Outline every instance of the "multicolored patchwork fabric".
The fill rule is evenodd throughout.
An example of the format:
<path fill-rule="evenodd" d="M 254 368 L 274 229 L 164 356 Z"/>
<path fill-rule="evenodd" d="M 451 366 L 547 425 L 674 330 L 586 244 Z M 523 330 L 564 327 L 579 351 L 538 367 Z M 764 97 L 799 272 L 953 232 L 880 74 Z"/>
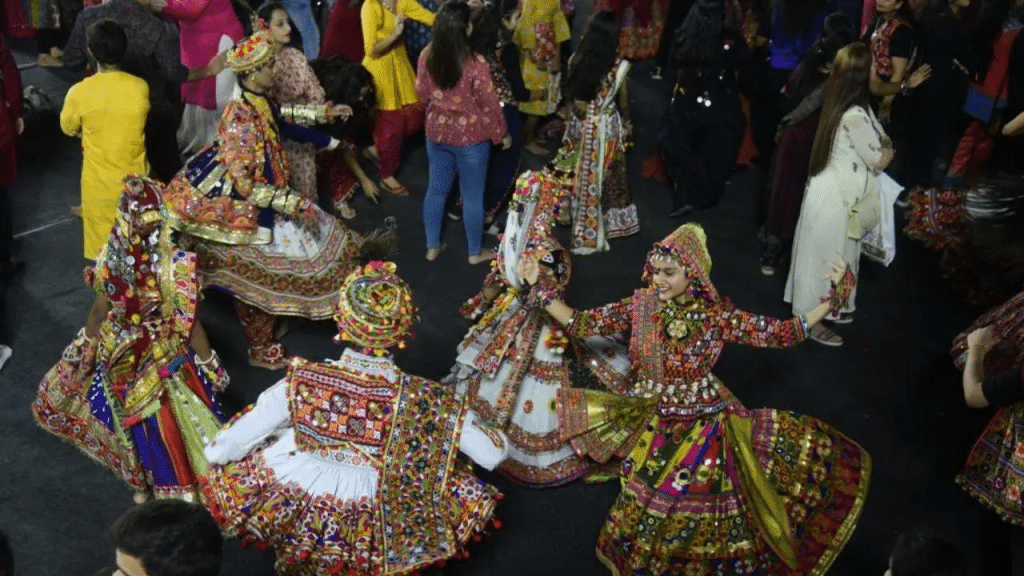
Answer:
<path fill-rule="evenodd" d="M 1002 408 L 996 413 L 970 452 L 963 470 L 955 480 L 973 497 L 997 513 L 1006 521 L 1019 526 L 1024 526 L 1024 501 L 1021 496 L 1024 489 L 1024 403 L 1019 402 L 1010 406 Z"/>
<path fill-rule="evenodd" d="M 385 380 L 358 373 L 344 366 L 297 360 L 289 368 L 289 410 L 296 433 L 296 444 L 304 449 L 331 448 L 352 444 L 362 450 L 374 455 L 380 452 L 393 425 L 393 418 L 398 392 L 393 385 Z"/>
<path fill-rule="evenodd" d="M 346 499 L 327 493 L 311 494 L 294 482 L 281 481 L 263 455 L 278 440 L 272 435 L 242 459 L 211 468 L 202 485 L 206 503 L 217 521 L 230 534 L 275 550 L 277 574 L 331 576 L 342 574 L 407 575 L 461 554 L 468 540 L 488 527 L 501 496 L 496 489 L 475 477 L 470 467 L 456 460 L 466 407 L 464 401 L 456 397 L 452 387 L 398 372 L 393 382 L 377 378 L 346 363 L 327 365 L 296 360 L 289 374 L 289 409 L 297 409 L 306 416 L 292 415 L 296 438 L 306 435 L 298 448 L 315 453 L 330 462 L 373 467 L 378 473 L 375 495 Z M 381 409 L 372 426 L 373 434 L 354 435 L 331 423 L 325 426 L 312 421 L 310 410 L 330 405 L 341 420 L 350 415 L 374 414 L 374 404 Z M 368 437 L 380 447 L 372 458 L 355 461 L 333 457 L 354 448 L 366 453 Z"/>
<path fill-rule="evenodd" d="M 727 427 L 732 425 L 725 412 L 704 418 L 681 420 L 655 418 L 622 466 L 623 488 L 598 538 L 598 556 L 615 574 L 651 574 L 824 575 L 854 531 L 862 509 L 870 477 L 870 459 L 864 450 L 841 434 L 813 418 L 774 410 L 740 411 L 739 415 L 751 425 L 750 444 L 752 459 L 746 462 L 728 438 Z M 778 543 L 769 542 L 752 509 L 747 473 L 756 468 L 756 478 L 779 499 L 789 530 Z M 789 565 L 777 548 L 785 548 L 794 555 Z"/>

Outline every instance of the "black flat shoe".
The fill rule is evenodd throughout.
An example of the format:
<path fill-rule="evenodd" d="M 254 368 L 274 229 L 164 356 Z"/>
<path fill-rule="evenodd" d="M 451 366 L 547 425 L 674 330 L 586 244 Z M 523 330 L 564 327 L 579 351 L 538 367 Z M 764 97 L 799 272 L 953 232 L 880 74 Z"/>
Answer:
<path fill-rule="evenodd" d="M 669 216 L 675 218 L 686 216 L 690 214 L 694 211 L 694 207 L 691 205 L 684 205 L 683 207 L 677 208 L 670 212 Z"/>

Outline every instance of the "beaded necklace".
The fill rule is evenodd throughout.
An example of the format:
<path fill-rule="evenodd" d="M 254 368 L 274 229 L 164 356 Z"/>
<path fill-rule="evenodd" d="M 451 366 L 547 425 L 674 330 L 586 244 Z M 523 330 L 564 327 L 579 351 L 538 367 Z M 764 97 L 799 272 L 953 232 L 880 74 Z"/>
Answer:
<path fill-rule="evenodd" d="M 668 337 L 674 340 L 684 340 L 697 333 L 703 332 L 706 328 L 707 314 L 701 299 L 689 297 L 682 304 L 674 300 L 662 303 L 660 311 L 665 332 Z"/>

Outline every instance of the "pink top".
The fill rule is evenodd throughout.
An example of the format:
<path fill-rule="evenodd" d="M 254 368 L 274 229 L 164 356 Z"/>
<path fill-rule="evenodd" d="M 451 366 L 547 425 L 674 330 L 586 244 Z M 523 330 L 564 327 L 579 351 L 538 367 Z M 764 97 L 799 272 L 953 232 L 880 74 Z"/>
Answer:
<path fill-rule="evenodd" d="M 231 0 L 166 0 L 166 5 L 160 15 L 178 22 L 180 30 L 181 62 L 183 66 L 192 69 L 205 67 L 218 53 L 218 47 L 222 37 L 226 35 L 235 43 L 242 39 L 244 31 L 232 7 Z M 196 105 L 209 110 L 217 110 L 216 93 L 216 77 L 209 77 L 198 81 L 183 83 L 181 90 L 183 103 Z"/>
<path fill-rule="evenodd" d="M 462 75 L 458 85 L 444 91 L 437 86 L 427 69 L 426 61 L 431 49 L 429 44 L 420 54 L 417 73 L 416 90 L 420 99 L 426 106 L 426 136 L 436 143 L 463 146 L 474 145 L 489 140 L 498 145 L 507 133 L 506 121 L 485 60 L 480 55 L 473 55 L 463 63 Z"/>

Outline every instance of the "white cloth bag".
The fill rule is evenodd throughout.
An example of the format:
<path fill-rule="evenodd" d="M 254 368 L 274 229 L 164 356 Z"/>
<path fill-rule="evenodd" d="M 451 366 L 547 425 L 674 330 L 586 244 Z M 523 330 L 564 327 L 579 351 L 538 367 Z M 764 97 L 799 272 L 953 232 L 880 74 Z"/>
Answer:
<path fill-rule="evenodd" d="M 867 233 L 861 241 L 861 253 L 865 256 L 886 266 L 890 265 L 894 259 L 896 251 L 895 242 L 895 230 L 894 205 L 899 195 L 905 188 L 883 171 L 877 179 L 881 217 L 879 225 Z"/>

